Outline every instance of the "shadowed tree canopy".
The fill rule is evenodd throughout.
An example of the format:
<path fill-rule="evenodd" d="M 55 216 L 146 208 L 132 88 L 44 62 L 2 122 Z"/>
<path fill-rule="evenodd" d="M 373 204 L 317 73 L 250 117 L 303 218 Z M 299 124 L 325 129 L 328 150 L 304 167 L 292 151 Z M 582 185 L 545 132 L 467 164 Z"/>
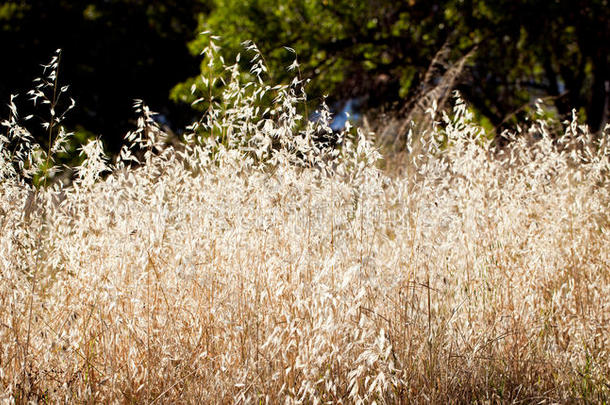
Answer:
<path fill-rule="evenodd" d="M 439 1 L 417 0 L 399 1 L 389 0 L 217 0 L 209 18 L 201 18 L 199 28 L 222 36 L 227 55 L 239 53 L 241 40 L 254 40 L 266 57 L 273 79 L 288 80 L 294 73 L 285 71 L 293 56 L 282 47 L 289 46 L 296 50 L 303 74 L 313 79 L 309 89 L 311 96 L 330 94 L 331 98 L 365 97 L 365 108 L 395 102 L 402 103 L 419 94 L 432 61 L 443 45 L 449 50 L 445 66 L 439 66 L 440 74 L 473 48 L 477 49 L 456 86 L 480 115 L 496 128 L 516 117 L 534 98 L 547 97 L 560 116 L 567 116 L 573 107 L 579 110 L 593 130 L 599 130 L 607 119 L 610 72 L 610 8 L 607 0 L 453 0 Z M 189 101 L 188 89 L 193 80 L 175 88 L 173 98 Z M 191 42 L 191 51 L 196 55 L 207 45 L 204 37 Z"/>
<path fill-rule="evenodd" d="M 259 46 L 269 67 L 272 81 L 289 81 L 295 73 L 286 71 L 295 56 L 283 47 L 295 48 L 303 76 L 313 79 L 307 89 L 314 105 L 326 93 L 334 101 L 357 97 L 363 110 L 394 105 L 398 110 L 417 99 L 431 85 L 437 85 L 449 69 L 475 48 L 455 85 L 486 124 L 496 129 L 525 113 L 534 98 L 546 97 L 557 115 L 564 118 L 575 107 L 593 130 L 599 130 L 607 122 L 610 86 L 610 8 L 607 0 L 288 0 L 96 0 L 90 1 L 58 0 L 51 3 L 43 0 L 13 0 L 0 3 L 0 41 L 4 63 L 0 64 L 0 103 L 7 104 L 11 93 L 20 93 L 20 112 L 26 103 L 26 92 L 56 49 L 63 48 L 59 82 L 71 85 L 70 94 L 78 102 L 66 125 L 103 136 L 107 146 L 116 151 L 125 132 L 133 127 L 133 99 L 142 99 L 170 120 L 173 128 L 182 128 L 194 114 L 187 103 L 176 103 L 172 101 L 194 101 L 190 89 L 198 73 L 206 73 L 207 66 L 198 56 L 208 40 L 196 32 L 208 30 L 222 37 L 223 51 L 228 61 L 244 49 L 240 42 L 251 39 Z M 439 50 L 446 50 L 438 60 Z"/>
<path fill-rule="evenodd" d="M 172 86 L 197 72 L 197 59 L 189 54 L 186 44 L 194 35 L 197 24 L 197 14 L 209 12 L 208 2 L 204 0 L 181 0 L 155 1 L 135 0 L 57 1 L 34 0 L 6 1 L 0 7 L 0 42 L 2 49 L 3 62 L 0 66 L 0 100 L 5 106 L 11 93 L 21 93 L 19 107 L 27 105 L 25 93 L 32 87 L 32 79 L 41 75 L 41 63 L 47 63 L 57 48 L 63 49 L 59 81 L 70 86 L 70 95 L 76 99 L 77 107 L 69 116 L 68 126 L 82 126 L 96 135 L 104 135 L 105 143 L 115 151 L 126 131 L 132 127 L 130 121 L 134 116 L 132 105 L 135 98 L 142 99 L 171 119 L 181 120 L 187 108 L 168 103 L 168 94 Z"/>

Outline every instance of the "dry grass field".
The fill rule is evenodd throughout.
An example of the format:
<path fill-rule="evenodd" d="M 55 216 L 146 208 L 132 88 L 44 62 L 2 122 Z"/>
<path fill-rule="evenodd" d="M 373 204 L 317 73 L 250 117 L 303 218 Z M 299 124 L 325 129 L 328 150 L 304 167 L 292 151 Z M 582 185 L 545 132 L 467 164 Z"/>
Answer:
<path fill-rule="evenodd" d="M 564 124 L 565 134 L 550 133 L 543 121 L 528 123 L 505 147 L 495 147 L 472 121 L 466 106 L 458 100 L 452 113 L 413 142 L 411 153 L 385 161 L 368 134 L 345 135 L 338 149 L 320 147 L 313 138 L 326 124 L 306 122 L 295 110 L 302 97 L 296 86 L 266 87 L 258 82 L 245 86 L 229 67 L 223 102 L 212 106 L 193 130 L 211 133 L 207 138 L 188 134 L 183 145 L 169 147 L 147 108 L 139 104 L 140 123 L 115 163 L 105 158 L 99 140 L 83 146 L 84 163 L 74 171 L 72 183 L 53 182 L 34 188 L 31 178 L 36 161 L 51 162 L 64 137 L 61 131 L 49 131 L 54 148 L 38 148 L 14 111 L 4 123 L 0 149 L 0 400 L 4 403 L 495 403 L 607 402 L 610 393 L 610 132 L 593 137 L 575 121 Z M 264 91 L 276 97 L 273 111 L 261 112 L 255 106 Z"/>

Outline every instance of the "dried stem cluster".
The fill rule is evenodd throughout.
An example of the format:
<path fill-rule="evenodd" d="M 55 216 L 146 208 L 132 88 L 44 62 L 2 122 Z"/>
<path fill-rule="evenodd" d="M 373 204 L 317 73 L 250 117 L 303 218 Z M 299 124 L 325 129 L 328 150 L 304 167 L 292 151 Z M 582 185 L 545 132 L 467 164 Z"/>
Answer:
<path fill-rule="evenodd" d="M 312 123 L 298 115 L 296 107 L 302 100 L 298 80 L 289 86 L 268 87 L 257 80 L 245 84 L 230 66 L 221 100 L 203 99 L 210 107 L 179 149 L 168 146 L 149 109 L 138 103 L 141 119 L 116 163 L 105 158 L 98 140 L 83 148 L 84 161 L 68 186 L 58 181 L 38 189 L 27 179 L 34 148 L 22 147 L 18 157 L 7 145 L 32 141 L 15 117 L 4 122 L 7 131 L 0 141 L 0 401 L 175 403 L 223 402 L 352 403 L 608 400 L 610 393 L 610 220 L 609 133 L 595 139 L 574 121 L 559 138 L 549 133 L 540 121 L 500 150 L 487 141 L 461 102 L 421 140 L 421 153 L 410 155 L 400 174 L 378 170 L 379 154 L 366 136 L 344 134 L 337 148 L 318 147 L 314 134 L 329 129 L 324 122 Z M 255 107 L 264 94 L 274 94 L 274 109 L 262 112 Z M 265 73 L 258 57 L 252 75 L 259 78 Z"/>

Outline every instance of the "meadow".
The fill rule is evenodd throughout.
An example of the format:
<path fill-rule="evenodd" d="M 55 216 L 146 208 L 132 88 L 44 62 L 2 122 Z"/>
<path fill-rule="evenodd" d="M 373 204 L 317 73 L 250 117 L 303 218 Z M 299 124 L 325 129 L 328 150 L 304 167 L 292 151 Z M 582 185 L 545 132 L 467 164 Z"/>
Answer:
<path fill-rule="evenodd" d="M 319 142 L 320 133 L 330 135 L 327 110 L 316 123 L 298 113 L 304 97 L 298 77 L 291 85 L 266 86 L 261 56 L 254 56 L 250 81 L 244 81 L 236 65 L 226 67 L 224 91 L 218 101 L 201 96 L 210 106 L 178 143 L 170 143 L 145 104 L 137 102 L 138 127 L 128 134 L 118 159 L 107 158 L 99 139 L 82 146 L 83 161 L 74 169 L 50 168 L 70 137 L 61 125 L 61 112 L 52 110 L 48 124 L 49 147 L 36 144 L 13 103 L 0 136 L 0 400 L 4 403 L 390 403 L 605 402 L 610 398 L 610 130 L 593 136 L 577 119 L 553 127 L 541 117 L 503 134 L 504 145 L 489 139 L 460 98 L 428 131 L 411 135 L 403 154 L 386 155 L 373 134 L 348 129 L 332 147 Z M 33 94 L 53 109 L 55 58 Z M 257 107 L 263 97 L 273 97 L 273 108 L 263 111 Z"/>

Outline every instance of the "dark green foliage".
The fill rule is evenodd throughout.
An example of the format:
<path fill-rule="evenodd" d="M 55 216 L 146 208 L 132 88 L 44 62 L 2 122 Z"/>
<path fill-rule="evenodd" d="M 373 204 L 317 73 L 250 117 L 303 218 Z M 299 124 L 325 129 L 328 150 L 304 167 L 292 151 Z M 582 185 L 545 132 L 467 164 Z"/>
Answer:
<path fill-rule="evenodd" d="M 17 100 L 22 115 L 29 115 L 25 94 L 39 72 L 39 67 L 58 47 L 63 49 L 59 81 L 72 85 L 70 91 L 78 106 L 67 118 L 66 125 L 72 129 L 80 126 L 95 135 L 103 135 L 106 145 L 116 152 L 125 132 L 133 127 L 132 100 L 141 98 L 171 121 L 174 128 L 183 128 L 195 114 L 187 105 L 200 96 L 191 92 L 192 83 L 207 92 L 197 74 L 208 75 L 206 62 L 197 57 L 209 39 L 196 33 L 207 30 L 222 37 L 221 51 L 229 65 L 239 51 L 244 69 L 250 56 L 240 43 L 250 39 L 258 45 L 270 70 L 271 82 L 288 82 L 296 75 L 313 80 L 307 87 L 311 107 L 318 106 L 323 95 L 328 95 L 331 102 L 358 96 L 362 109 L 392 106 L 402 113 L 439 81 L 452 65 L 476 48 L 459 78 L 452 82 L 474 109 L 479 121 L 489 128 L 499 129 L 529 113 L 531 104 L 538 96 L 547 99 L 551 114 L 566 118 L 574 107 L 595 132 L 608 122 L 610 82 L 610 6 L 607 0 L 358 0 L 178 0 L 156 1 L 132 0 L 57 1 L 33 0 L 13 0 L 0 3 L 0 42 L 2 49 L 0 104 L 6 104 L 12 92 L 22 94 Z M 295 49 L 300 66 L 299 72 L 286 70 L 296 55 L 283 47 Z M 441 48 L 448 51 L 430 70 L 432 62 Z"/>
<path fill-rule="evenodd" d="M 366 108 L 398 101 L 400 106 L 421 92 L 425 76 L 437 51 L 445 44 L 451 51 L 446 62 L 456 61 L 476 46 L 477 50 L 460 82 L 459 89 L 480 115 L 496 128 L 528 109 L 523 107 L 538 97 L 547 97 L 561 116 L 567 116 L 573 107 L 584 113 L 588 124 L 596 131 L 602 126 L 608 95 L 605 85 L 609 80 L 610 7 L 607 0 L 572 1 L 512 0 L 462 0 L 428 1 L 363 0 L 357 2 L 346 0 L 216 0 L 214 10 L 209 17 L 200 19 L 200 30 L 209 30 L 223 37 L 226 55 L 239 53 L 241 41 L 250 39 L 257 43 L 267 61 L 274 80 L 289 80 L 294 73 L 285 71 L 293 56 L 282 47 L 289 46 L 296 50 L 303 74 L 314 79 L 308 90 L 313 97 L 329 93 L 335 99 L 359 96 L 366 97 Z M 196 55 L 205 45 L 202 37 L 190 43 L 191 51 Z M 184 86 L 174 89 L 175 99 L 184 98 Z M 440 74 L 449 67 L 445 64 L 437 69 Z"/>

